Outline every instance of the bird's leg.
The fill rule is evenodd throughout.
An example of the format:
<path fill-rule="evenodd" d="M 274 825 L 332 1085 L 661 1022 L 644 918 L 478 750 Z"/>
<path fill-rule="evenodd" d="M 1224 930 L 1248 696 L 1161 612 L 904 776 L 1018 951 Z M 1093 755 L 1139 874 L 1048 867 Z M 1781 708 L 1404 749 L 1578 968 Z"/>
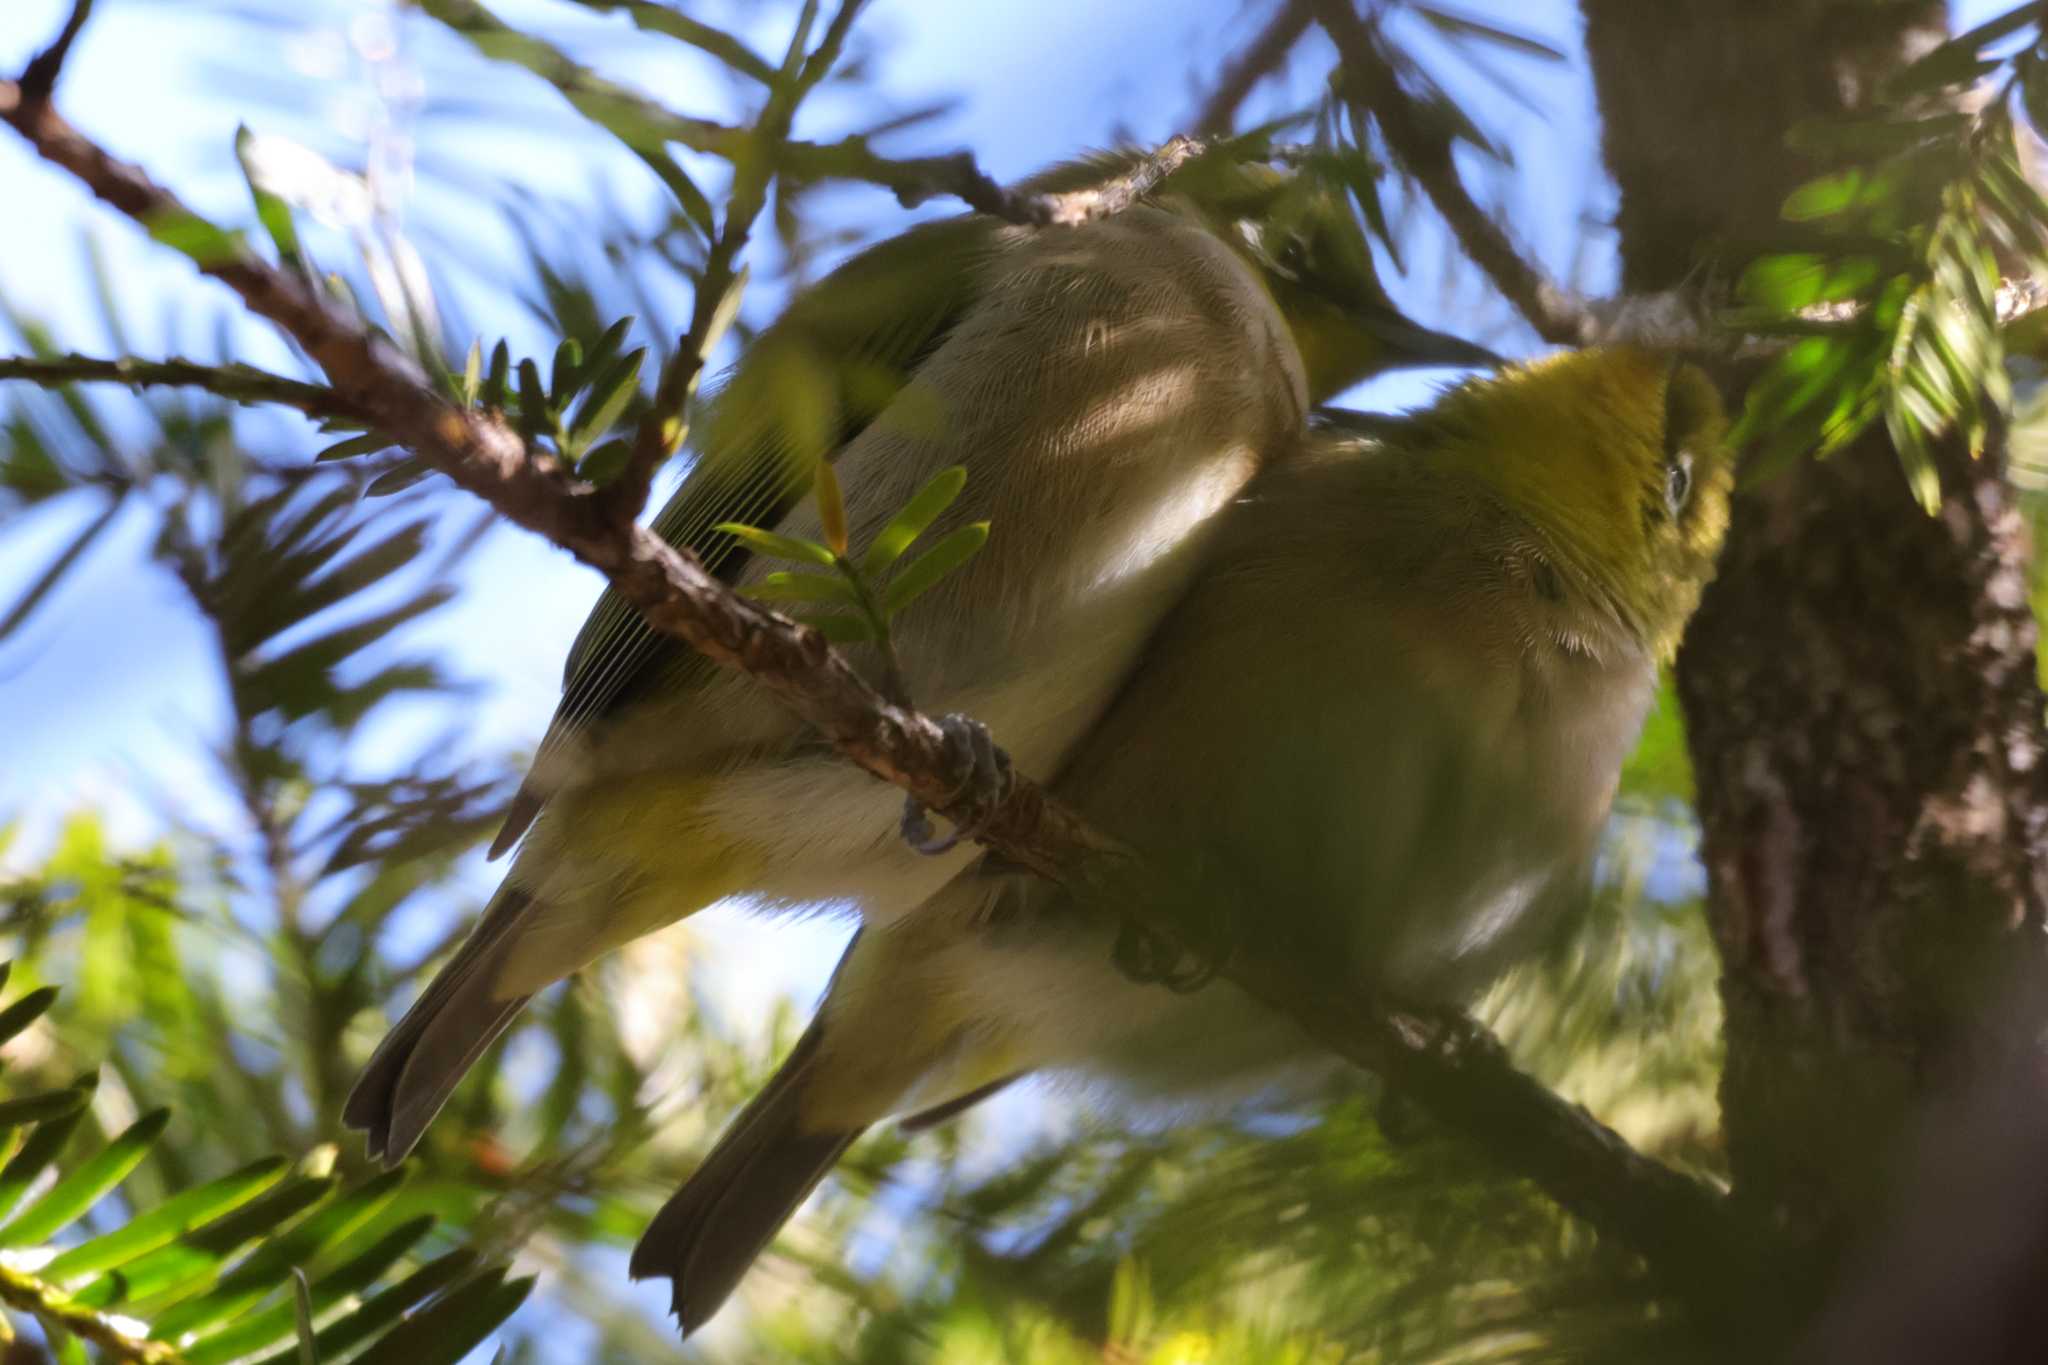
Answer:
<path fill-rule="evenodd" d="M 969 716 L 950 712 L 938 719 L 949 747 L 967 752 L 971 761 L 969 778 L 949 797 L 949 805 L 972 793 L 977 809 L 991 811 L 1010 794 L 1015 779 L 1009 755 L 995 743 L 988 727 Z M 906 796 L 900 825 L 902 837 L 918 853 L 934 857 L 952 850 L 961 840 L 974 838 L 983 827 L 985 820 L 957 828 L 944 836 L 935 836 L 926 807 L 915 798 Z"/>

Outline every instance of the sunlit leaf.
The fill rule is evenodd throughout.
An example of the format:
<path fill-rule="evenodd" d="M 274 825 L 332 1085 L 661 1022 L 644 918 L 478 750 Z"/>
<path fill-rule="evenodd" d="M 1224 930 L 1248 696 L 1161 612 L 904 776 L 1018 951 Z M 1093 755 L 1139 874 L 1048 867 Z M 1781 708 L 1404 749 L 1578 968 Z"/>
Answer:
<path fill-rule="evenodd" d="M 969 560 L 983 548 L 989 535 L 989 523 L 984 521 L 960 527 L 907 565 L 890 581 L 884 595 L 882 609 L 885 617 L 892 617 Z"/>
<path fill-rule="evenodd" d="M 61 1176 L 53 1187 L 21 1214 L 0 1229 L 0 1247 L 33 1246 L 47 1241 L 78 1218 L 122 1181 L 147 1154 L 169 1123 L 170 1111 L 160 1108 L 138 1119 L 91 1158 Z"/>
<path fill-rule="evenodd" d="M 882 529 L 863 556 L 860 564 L 861 572 L 869 578 L 878 578 L 953 504 L 965 487 L 967 474 L 965 466 L 956 465 L 942 470 L 924 485 Z"/>

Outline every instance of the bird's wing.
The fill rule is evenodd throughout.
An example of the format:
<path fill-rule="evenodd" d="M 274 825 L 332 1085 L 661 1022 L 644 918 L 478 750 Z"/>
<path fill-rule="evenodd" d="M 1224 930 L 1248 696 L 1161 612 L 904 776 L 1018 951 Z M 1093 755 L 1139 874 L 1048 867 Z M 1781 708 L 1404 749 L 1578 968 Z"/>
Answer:
<path fill-rule="evenodd" d="M 749 555 L 729 534 L 711 529 L 725 521 L 772 527 L 812 488 L 816 459 L 831 459 L 894 402 L 912 375 L 968 309 L 984 275 L 980 266 L 997 248 L 1001 226 L 987 218 L 966 217 L 925 224 L 866 250 L 793 300 L 781 318 L 755 340 L 710 408 L 692 473 L 656 516 L 651 528 L 668 543 L 693 551 L 708 570 L 733 583 Z M 668 679 L 692 657 L 686 646 L 654 632 L 632 606 L 607 586 L 576 638 L 565 666 L 563 695 L 535 760 L 489 853 L 495 859 L 519 840 L 547 799 L 535 775 L 547 757 L 588 725 L 632 700 L 653 681 Z"/>

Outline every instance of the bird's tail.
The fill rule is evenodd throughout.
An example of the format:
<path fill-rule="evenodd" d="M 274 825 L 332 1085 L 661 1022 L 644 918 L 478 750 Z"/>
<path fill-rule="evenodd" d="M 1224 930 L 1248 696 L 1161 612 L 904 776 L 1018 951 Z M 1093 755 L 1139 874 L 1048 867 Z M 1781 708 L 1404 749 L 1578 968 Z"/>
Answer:
<path fill-rule="evenodd" d="M 500 997 L 495 990 L 504 947 L 514 926 L 531 907 L 530 897 L 509 885 L 501 890 L 471 936 L 374 1052 L 344 1106 L 343 1119 L 349 1127 L 367 1130 L 369 1155 L 393 1166 L 408 1154 L 466 1072 L 516 1017 L 530 996 Z"/>
<path fill-rule="evenodd" d="M 672 1308 L 686 1337 L 710 1319 L 787 1220 L 862 1130 L 808 1132 L 801 1123 L 801 1102 L 818 1058 L 821 1023 L 815 1019 L 776 1074 L 734 1121 L 691 1177 L 657 1214 L 635 1248 L 629 1270 L 634 1280 L 665 1276 L 673 1281 Z"/>

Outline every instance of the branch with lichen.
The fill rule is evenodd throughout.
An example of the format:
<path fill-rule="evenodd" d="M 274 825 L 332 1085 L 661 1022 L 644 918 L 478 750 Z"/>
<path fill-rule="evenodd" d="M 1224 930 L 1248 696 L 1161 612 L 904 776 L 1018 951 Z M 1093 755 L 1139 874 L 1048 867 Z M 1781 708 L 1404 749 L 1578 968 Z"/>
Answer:
<path fill-rule="evenodd" d="M 692 554 L 662 541 L 544 450 L 531 449 L 492 412 L 455 404 L 441 396 L 411 359 L 295 274 L 259 259 L 238 239 L 224 235 L 196 259 L 201 270 L 232 288 L 250 310 L 280 326 L 326 372 L 340 401 L 518 525 L 546 537 L 601 572 L 655 629 L 759 680 L 851 760 L 933 808 L 1012 862 L 1067 884 L 1086 900 L 1115 899 L 1136 924 L 1169 945 L 1179 940 L 1158 889 L 1146 890 L 1147 869 L 1028 779 L 998 797 L 972 782 L 972 761 L 931 719 L 892 702 L 853 671 L 816 632 L 745 601 L 707 573 Z M 1563 1207 L 1642 1254 L 1674 1290 L 1726 1272 L 1737 1233 L 1716 1190 L 1633 1151 L 1617 1134 L 1514 1068 L 1498 1041 L 1456 1011 L 1409 1011 L 1361 995 L 1353 983 L 1322 979 L 1275 943 L 1236 943 L 1219 973 L 1301 1026 L 1335 1054 L 1378 1072 L 1508 1169 L 1532 1178 Z M 0 81 L 0 117 L 48 161 L 71 172 L 102 200 L 146 226 L 191 219 L 189 211 L 138 167 L 115 160 L 19 83 Z M 1133 200 L 1195 147 L 1176 142 L 1123 178 L 1075 200 L 1077 211 L 1099 216 Z"/>

